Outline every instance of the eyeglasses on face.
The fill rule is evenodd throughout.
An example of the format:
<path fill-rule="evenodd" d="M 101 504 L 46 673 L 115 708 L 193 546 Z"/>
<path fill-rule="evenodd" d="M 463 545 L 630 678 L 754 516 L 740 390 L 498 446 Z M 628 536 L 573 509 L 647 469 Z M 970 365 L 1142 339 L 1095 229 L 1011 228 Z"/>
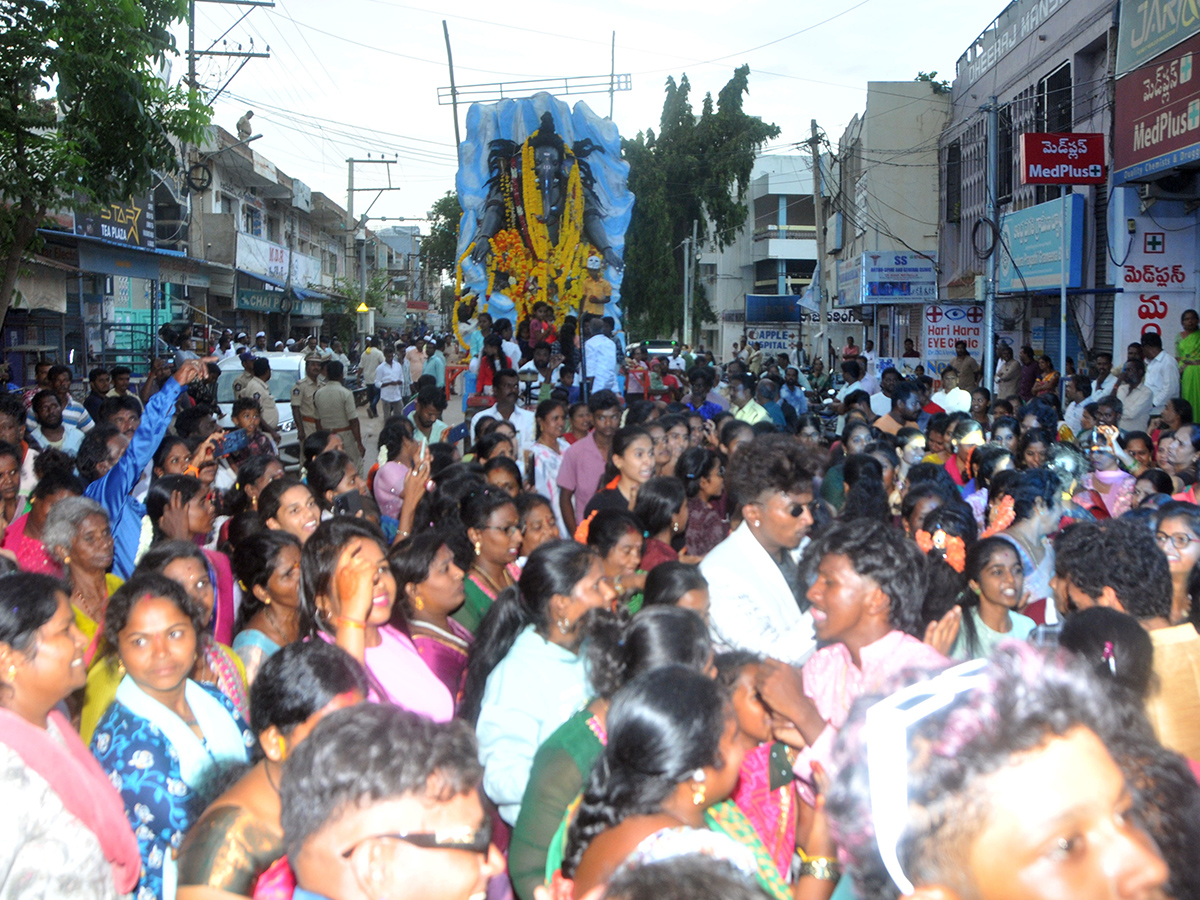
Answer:
<path fill-rule="evenodd" d="M 506 527 L 490 525 L 485 525 L 483 530 L 496 530 L 504 532 L 510 539 L 521 532 L 519 524 L 515 524 Z"/>
<path fill-rule="evenodd" d="M 1191 543 L 1200 543 L 1200 539 L 1181 532 L 1170 534 L 1160 531 L 1155 534 L 1156 541 L 1160 547 L 1165 547 L 1169 543 L 1179 550 L 1183 550 Z"/>
<path fill-rule="evenodd" d="M 487 821 L 477 829 L 464 826 L 455 827 L 432 832 L 390 833 L 374 835 L 362 839 L 340 854 L 345 859 L 349 859 L 357 848 L 367 841 L 385 839 L 398 840 L 423 849 L 451 849 L 484 854 L 488 853 L 492 835 L 491 821 Z"/>

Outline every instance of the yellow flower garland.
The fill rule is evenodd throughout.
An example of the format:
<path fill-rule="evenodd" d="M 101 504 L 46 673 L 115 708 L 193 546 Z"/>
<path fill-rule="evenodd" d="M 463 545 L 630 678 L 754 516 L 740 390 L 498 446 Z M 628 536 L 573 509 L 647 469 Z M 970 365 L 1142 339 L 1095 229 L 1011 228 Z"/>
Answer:
<path fill-rule="evenodd" d="M 494 289 L 496 273 L 503 272 L 509 274 L 509 287 L 500 292 L 512 301 L 518 321 L 529 317 L 536 302 L 548 302 L 554 310 L 556 327 L 561 327 L 563 320 L 577 310 L 583 293 L 587 258 L 597 251 L 583 237 L 584 193 L 578 163 L 570 166 L 563 214 L 560 221 L 558 242 L 551 245 L 547 227 L 542 220 L 544 213 L 542 198 L 538 190 L 531 139 L 538 134 L 536 130 L 522 146 L 520 163 L 522 186 L 531 188 L 522 191 L 523 209 L 515 206 L 511 169 L 506 163 L 499 172 L 499 186 L 505 205 L 505 226 L 491 240 L 491 254 L 488 260 L 486 292 L 476 312 L 486 311 Z M 462 302 L 463 261 L 475 243 L 459 258 L 456 268 L 454 320 L 453 327 L 460 344 L 466 347 L 459 330 L 459 306 Z M 525 244 L 518 226 L 523 215 L 530 244 Z M 550 300 L 550 282 L 555 286 L 555 301 Z M 574 153 L 566 147 L 566 158 L 574 162 Z"/>

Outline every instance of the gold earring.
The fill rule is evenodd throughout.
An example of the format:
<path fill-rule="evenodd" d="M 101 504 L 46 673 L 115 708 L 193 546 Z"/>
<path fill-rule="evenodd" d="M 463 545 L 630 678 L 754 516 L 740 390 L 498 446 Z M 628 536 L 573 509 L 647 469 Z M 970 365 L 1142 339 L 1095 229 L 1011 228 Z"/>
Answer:
<path fill-rule="evenodd" d="M 481 555 L 481 549 L 482 549 L 480 540 L 474 543 L 474 552 L 476 556 Z"/>
<path fill-rule="evenodd" d="M 118 676 L 123 678 L 126 673 L 126 669 L 123 661 L 119 660 L 117 668 Z"/>
<path fill-rule="evenodd" d="M 69 555 L 64 556 L 63 564 L 68 566 L 70 565 L 71 559 Z"/>
<path fill-rule="evenodd" d="M 15 680 L 16 666 L 11 663 L 7 671 L 8 677 L 10 681 Z"/>
<path fill-rule="evenodd" d="M 414 599 L 414 608 L 418 611 L 422 611 L 424 608 L 424 601 L 418 594 Z"/>
<path fill-rule="evenodd" d="M 706 789 L 704 783 L 698 783 L 694 789 L 692 799 L 694 805 L 698 807 L 704 804 L 706 796 Z"/>

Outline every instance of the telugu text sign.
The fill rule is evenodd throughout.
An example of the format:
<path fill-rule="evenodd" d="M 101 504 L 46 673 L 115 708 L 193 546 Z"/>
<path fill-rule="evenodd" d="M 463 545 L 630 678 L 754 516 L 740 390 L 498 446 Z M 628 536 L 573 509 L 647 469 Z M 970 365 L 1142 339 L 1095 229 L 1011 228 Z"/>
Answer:
<path fill-rule="evenodd" d="M 1200 61 L 1200 35 L 1196 35 L 1161 57 L 1130 73 L 1116 83 L 1113 140 L 1114 149 L 1113 174 L 1114 185 L 1146 179 L 1156 174 L 1200 159 L 1200 76 L 1193 66 Z"/>
<path fill-rule="evenodd" d="M 1063 197 L 1022 210 L 1002 215 L 1001 232 L 1006 251 L 1001 254 L 999 269 L 998 291 L 1004 293 L 1055 289 L 1060 286 L 1063 259 L 1062 242 L 1064 218 L 1063 208 L 1066 204 L 1067 247 L 1068 254 L 1067 287 L 1080 287 L 1082 279 L 1084 212 L 1084 197 L 1079 194 L 1068 194 Z"/>
<path fill-rule="evenodd" d="M 1020 170 L 1023 184 L 1105 184 L 1105 135 L 1097 133 L 1031 133 L 1021 134 L 1020 155 Z"/>

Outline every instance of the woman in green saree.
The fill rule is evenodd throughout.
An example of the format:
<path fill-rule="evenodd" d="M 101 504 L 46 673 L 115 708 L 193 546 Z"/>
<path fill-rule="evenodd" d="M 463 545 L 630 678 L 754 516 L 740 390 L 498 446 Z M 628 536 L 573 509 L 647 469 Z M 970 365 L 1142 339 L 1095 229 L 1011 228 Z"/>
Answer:
<path fill-rule="evenodd" d="M 1183 332 L 1176 340 L 1176 359 L 1180 368 L 1182 396 L 1192 404 L 1194 409 L 1200 409 L 1197 405 L 1200 401 L 1200 316 L 1195 309 L 1188 309 L 1182 315 L 1181 320 Z"/>

